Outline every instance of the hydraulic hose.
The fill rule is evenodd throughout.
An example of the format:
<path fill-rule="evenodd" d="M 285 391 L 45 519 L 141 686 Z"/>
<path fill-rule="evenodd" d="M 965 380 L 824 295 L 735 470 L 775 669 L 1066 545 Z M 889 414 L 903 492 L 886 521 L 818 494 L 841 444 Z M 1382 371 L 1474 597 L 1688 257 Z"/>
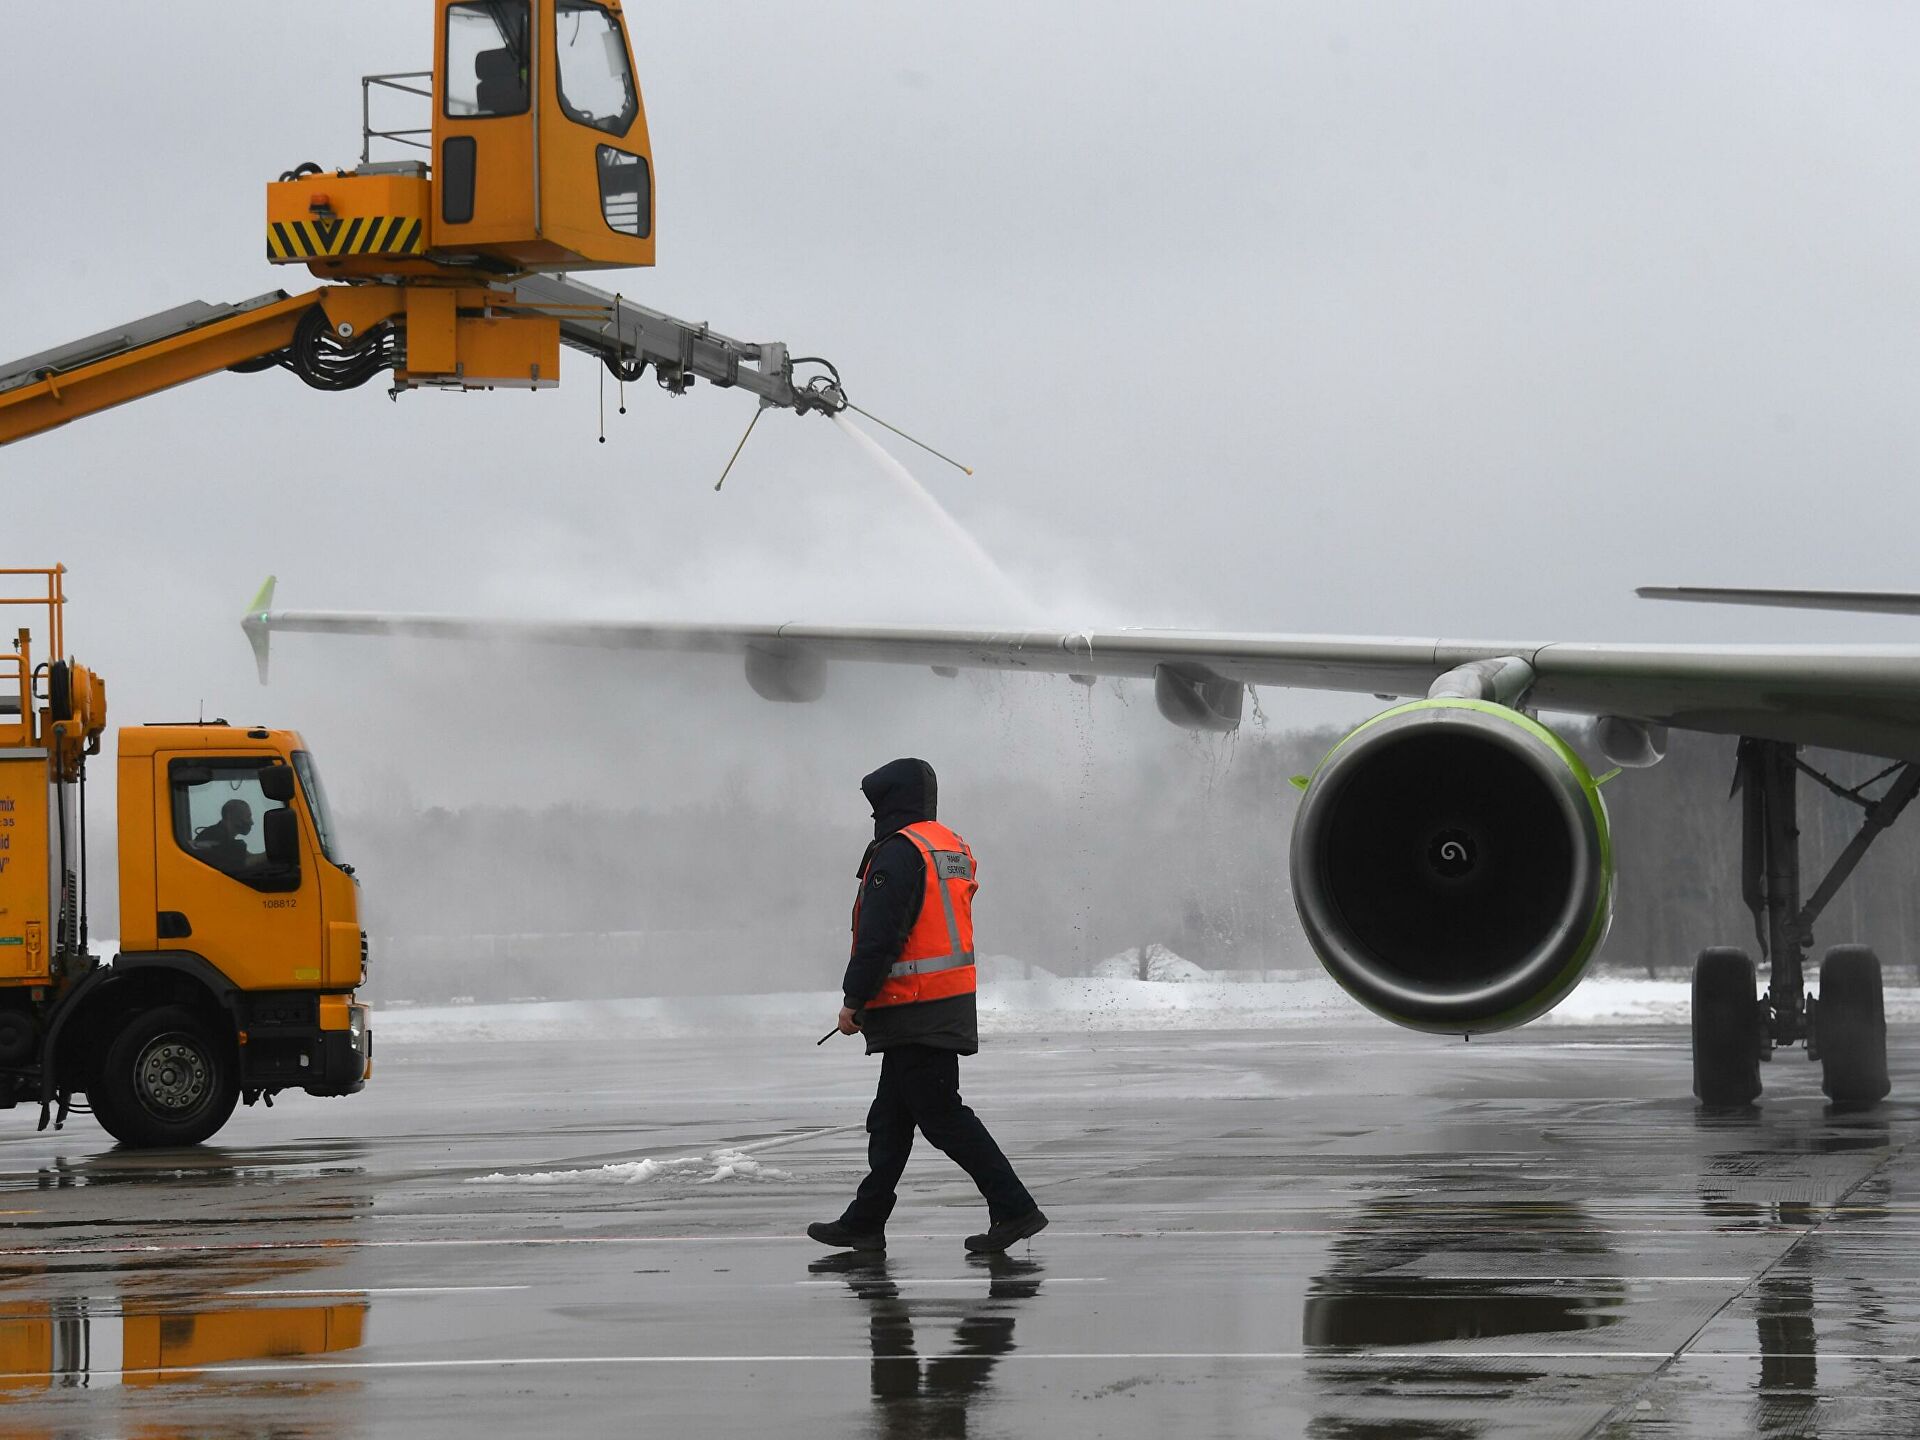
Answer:
<path fill-rule="evenodd" d="M 278 359 L 314 389 L 338 392 L 360 387 L 397 363 L 399 353 L 390 326 L 376 327 L 349 343 L 335 336 L 322 308 L 317 305 L 299 320 L 291 345 Z"/>

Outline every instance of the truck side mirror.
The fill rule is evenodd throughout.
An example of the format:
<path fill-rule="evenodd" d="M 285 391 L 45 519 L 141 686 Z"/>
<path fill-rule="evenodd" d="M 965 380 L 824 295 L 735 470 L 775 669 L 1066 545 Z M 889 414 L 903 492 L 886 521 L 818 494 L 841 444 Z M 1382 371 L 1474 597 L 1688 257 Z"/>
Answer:
<path fill-rule="evenodd" d="M 262 768 L 257 775 L 263 797 L 280 805 L 286 805 L 292 800 L 295 792 L 295 778 L 292 769 L 285 765 L 273 765 Z"/>
<path fill-rule="evenodd" d="M 300 867 L 300 847 L 297 814 L 292 810 L 283 806 L 266 812 L 262 822 L 266 860 L 269 866 L 297 879 Z"/>

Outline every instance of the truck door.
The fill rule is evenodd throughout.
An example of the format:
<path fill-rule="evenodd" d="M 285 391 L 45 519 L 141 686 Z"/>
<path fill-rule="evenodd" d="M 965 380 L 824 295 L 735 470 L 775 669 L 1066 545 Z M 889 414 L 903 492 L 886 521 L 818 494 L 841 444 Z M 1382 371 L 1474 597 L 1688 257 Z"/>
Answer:
<path fill-rule="evenodd" d="M 618 266 L 651 266 L 654 262 L 652 159 L 648 131 L 619 4 L 606 0 L 552 0 L 551 65 L 540 70 L 554 79 L 540 94 L 541 237 L 589 263 Z"/>
<path fill-rule="evenodd" d="M 243 989 L 313 987 L 322 979 L 324 927 L 313 845 L 297 799 L 275 800 L 270 794 L 293 795 L 290 770 L 276 755 L 161 754 L 156 757 L 156 885 L 159 949 L 198 953 Z M 263 783 L 263 772 L 278 768 L 285 777 Z"/>
<path fill-rule="evenodd" d="M 439 98 L 433 123 L 435 183 L 440 205 L 431 225 L 435 249 L 467 245 L 527 245 L 537 237 L 535 154 L 535 89 L 537 62 L 531 0 L 442 0 L 436 50 Z"/>

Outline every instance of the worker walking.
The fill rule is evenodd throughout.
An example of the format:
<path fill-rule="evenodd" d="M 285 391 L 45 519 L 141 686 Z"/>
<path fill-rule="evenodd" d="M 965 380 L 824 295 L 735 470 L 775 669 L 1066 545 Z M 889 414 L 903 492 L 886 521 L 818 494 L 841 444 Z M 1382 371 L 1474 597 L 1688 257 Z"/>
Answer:
<path fill-rule="evenodd" d="M 989 1227 L 964 1241 L 973 1253 L 999 1253 L 1049 1224 L 980 1119 L 960 1099 L 958 1057 L 978 1052 L 971 904 L 977 887 L 974 857 L 961 836 L 936 822 L 937 784 L 931 765 L 912 758 L 893 761 L 865 777 L 861 786 L 873 809 L 874 839 L 863 856 L 838 1028 L 844 1034 L 864 1033 L 868 1053 L 881 1055 L 881 1074 L 867 1121 L 870 1171 L 839 1220 L 809 1225 L 807 1235 L 823 1244 L 859 1250 L 885 1249 L 885 1226 L 897 1200 L 896 1187 L 911 1152 L 915 1128 L 970 1175 L 988 1203 Z"/>

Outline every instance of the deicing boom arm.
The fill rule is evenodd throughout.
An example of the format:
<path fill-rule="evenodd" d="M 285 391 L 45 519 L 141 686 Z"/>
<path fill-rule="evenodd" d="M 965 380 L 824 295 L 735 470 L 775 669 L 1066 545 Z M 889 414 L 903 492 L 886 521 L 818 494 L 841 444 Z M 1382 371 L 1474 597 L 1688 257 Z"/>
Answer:
<path fill-rule="evenodd" d="M 663 388 L 680 394 L 698 378 L 720 388 L 739 387 L 757 396 L 765 407 L 834 413 L 846 406 L 837 371 L 828 361 L 801 361 L 821 368 L 813 377 L 796 382 L 793 361 L 784 344 L 743 342 L 721 334 L 702 323 L 684 321 L 564 276 L 533 276 L 516 281 L 512 286 L 519 304 L 559 319 L 561 344 L 600 358 L 614 374 L 633 381 L 650 364 Z"/>
<path fill-rule="evenodd" d="M 561 276 L 531 276 L 496 285 L 354 285 L 325 287 L 294 297 L 278 290 L 232 306 L 194 302 L 0 366 L 0 445 L 225 369 L 290 368 L 314 389 L 349 390 L 391 370 L 396 390 L 423 386 L 464 389 L 555 385 L 561 344 L 594 356 L 623 380 L 639 380 L 650 365 L 661 387 L 680 395 L 697 380 L 750 392 L 766 407 L 833 414 L 848 404 L 833 365 L 812 359 L 813 374 L 799 378 L 785 344 L 743 342 Z"/>
<path fill-rule="evenodd" d="M 232 306 L 195 302 L 0 366 L 0 446 L 102 410 L 240 365 L 264 361 L 289 349 L 302 318 L 319 305 L 320 290 L 292 297 L 278 290 Z"/>

